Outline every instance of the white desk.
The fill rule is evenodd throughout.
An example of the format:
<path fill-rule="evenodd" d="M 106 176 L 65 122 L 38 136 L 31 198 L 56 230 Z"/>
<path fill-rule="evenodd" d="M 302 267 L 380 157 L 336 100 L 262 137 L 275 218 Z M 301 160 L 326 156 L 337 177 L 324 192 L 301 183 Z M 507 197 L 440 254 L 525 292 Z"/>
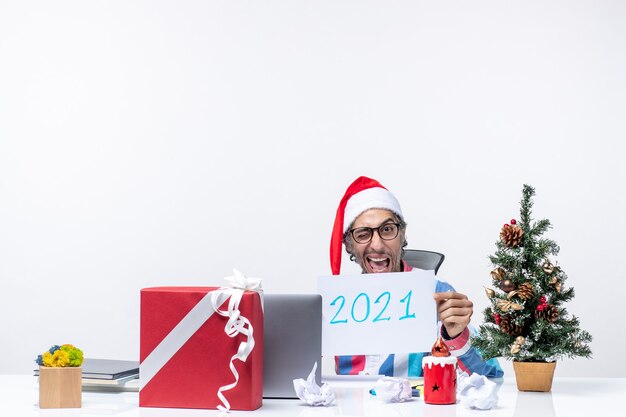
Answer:
<path fill-rule="evenodd" d="M 551 393 L 528 393 L 516 391 L 514 376 L 504 378 L 499 393 L 499 403 L 496 409 L 485 411 L 466 409 L 459 405 L 439 406 L 424 404 L 422 399 L 416 398 L 410 402 L 398 404 L 384 404 L 367 393 L 374 381 L 364 381 L 328 380 L 335 391 L 337 398 L 333 406 L 315 408 L 304 405 L 298 400 L 265 400 L 261 408 L 253 412 L 233 411 L 230 416 L 284 416 L 307 417 L 358 416 L 385 417 L 402 416 L 450 417 L 457 416 L 573 417 L 596 417 L 622 414 L 626 392 L 626 378 L 555 378 Z M 38 385 L 35 377 L 28 375 L 0 375 L 0 415 L 4 417 L 38 416 L 43 417 L 72 416 L 104 416 L 109 415 L 151 417 L 179 416 L 183 417 L 216 416 L 220 412 L 212 410 L 138 408 L 138 392 L 109 393 L 83 392 L 83 407 L 79 409 L 55 409 L 39 410 L 38 405 Z"/>

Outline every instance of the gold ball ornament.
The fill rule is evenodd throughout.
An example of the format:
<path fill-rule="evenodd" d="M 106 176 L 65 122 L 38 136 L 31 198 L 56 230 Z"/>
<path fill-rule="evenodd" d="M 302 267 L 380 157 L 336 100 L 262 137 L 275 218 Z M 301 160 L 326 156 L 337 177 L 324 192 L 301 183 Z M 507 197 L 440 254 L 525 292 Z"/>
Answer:
<path fill-rule="evenodd" d="M 495 296 L 495 292 L 494 290 L 490 288 L 484 287 L 485 288 L 485 292 L 488 298 L 493 298 Z"/>
<path fill-rule="evenodd" d="M 554 266 L 550 261 L 546 259 L 542 266 L 542 270 L 546 273 L 548 274 L 552 274 L 554 271 Z"/>
<path fill-rule="evenodd" d="M 509 279 L 505 279 L 500 283 L 500 287 L 504 292 L 508 293 L 516 289 L 516 287 L 514 283 Z"/>
<path fill-rule="evenodd" d="M 520 350 L 520 345 L 514 343 L 511 347 L 510 352 L 512 354 L 517 354 Z"/>
<path fill-rule="evenodd" d="M 520 345 L 520 346 L 524 344 L 525 342 L 525 338 L 523 336 L 519 336 L 515 339 L 515 343 Z"/>

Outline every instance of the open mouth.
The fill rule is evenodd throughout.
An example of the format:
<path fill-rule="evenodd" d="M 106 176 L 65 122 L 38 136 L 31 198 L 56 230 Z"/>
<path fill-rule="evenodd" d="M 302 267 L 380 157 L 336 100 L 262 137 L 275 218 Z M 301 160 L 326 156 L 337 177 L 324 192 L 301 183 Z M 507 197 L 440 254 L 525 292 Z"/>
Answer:
<path fill-rule="evenodd" d="M 367 256 L 366 259 L 368 265 L 370 269 L 373 273 L 389 272 L 391 260 L 388 256 L 381 256 Z"/>

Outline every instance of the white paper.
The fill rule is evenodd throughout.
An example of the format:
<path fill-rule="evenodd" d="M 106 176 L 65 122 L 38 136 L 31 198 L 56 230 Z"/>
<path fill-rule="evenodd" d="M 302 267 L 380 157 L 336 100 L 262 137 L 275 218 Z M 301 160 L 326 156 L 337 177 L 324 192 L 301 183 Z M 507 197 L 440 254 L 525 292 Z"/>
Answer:
<path fill-rule="evenodd" d="M 485 376 L 474 373 L 470 376 L 463 372 L 457 374 L 457 392 L 461 405 L 467 408 L 472 408 L 485 410 L 490 409 L 496 406 L 498 401 L 497 386 L 493 381 L 488 380 Z"/>
<path fill-rule="evenodd" d="M 323 383 L 321 387 L 317 385 L 315 378 L 315 374 L 317 367 L 317 362 L 315 362 L 312 370 L 305 381 L 301 378 L 293 380 L 294 388 L 297 396 L 311 406 L 328 406 L 333 403 L 335 396 L 333 391 L 327 383 Z"/>
<path fill-rule="evenodd" d="M 437 321 L 436 306 L 433 296 L 436 282 L 434 272 L 415 269 L 409 272 L 349 275 L 322 276 L 318 278 L 318 292 L 323 296 L 323 338 L 322 345 L 323 355 L 382 354 L 421 352 L 430 351 L 433 341 L 437 336 Z"/>
<path fill-rule="evenodd" d="M 404 402 L 412 399 L 412 389 L 409 380 L 405 378 L 393 377 L 383 377 L 377 381 L 374 387 L 374 391 L 377 399 L 379 399 L 384 402 L 388 402 L 392 403 L 399 402 Z"/>

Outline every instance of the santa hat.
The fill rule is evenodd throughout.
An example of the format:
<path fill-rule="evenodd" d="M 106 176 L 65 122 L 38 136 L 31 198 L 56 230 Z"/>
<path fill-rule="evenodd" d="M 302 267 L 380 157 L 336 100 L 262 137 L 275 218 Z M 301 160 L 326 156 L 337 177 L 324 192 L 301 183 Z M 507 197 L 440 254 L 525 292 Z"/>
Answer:
<path fill-rule="evenodd" d="M 337 209 L 330 245 L 330 257 L 331 269 L 334 276 L 340 274 L 343 236 L 357 217 L 367 210 L 377 208 L 390 210 L 401 218 L 403 217 L 399 203 L 395 196 L 384 187 L 377 181 L 367 177 L 361 176 L 354 181 L 347 189 Z"/>

